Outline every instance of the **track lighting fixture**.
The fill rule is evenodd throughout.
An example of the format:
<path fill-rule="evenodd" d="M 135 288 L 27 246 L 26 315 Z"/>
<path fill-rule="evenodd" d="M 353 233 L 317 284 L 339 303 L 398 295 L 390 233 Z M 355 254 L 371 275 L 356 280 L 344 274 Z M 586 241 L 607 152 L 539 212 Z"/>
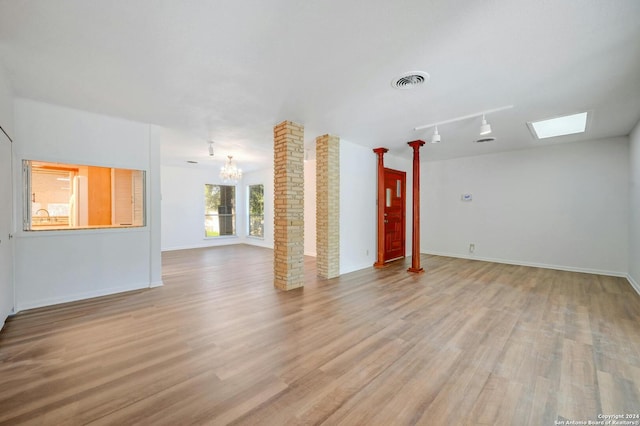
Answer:
<path fill-rule="evenodd" d="M 480 127 L 480 135 L 486 135 L 491 133 L 492 132 L 490 124 L 487 123 L 484 113 L 482 116 L 482 123 Z"/>
<path fill-rule="evenodd" d="M 432 143 L 438 143 L 442 140 L 438 130 L 438 126 L 470 119 L 482 116 L 482 122 L 480 128 L 480 135 L 484 136 L 492 133 L 491 125 L 486 121 L 486 114 L 493 113 L 513 108 L 513 104 L 501 107 L 482 111 L 446 120 L 436 122 L 416 127 L 414 127 L 414 130 L 421 130 L 433 127 L 436 127 L 430 141 Z M 475 141 L 478 142 L 483 142 L 494 141 L 496 137 L 483 137 Z"/>
<path fill-rule="evenodd" d="M 209 156 L 214 156 L 213 141 L 209 141 L 209 146 L 208 148 Z"/>
<path fill-rule="evenodd" d="M 436 126 L 430 142 L 433 143 L 438 143 L 441 141 L 441 137 L 438 131 L 438 127 Z"/>

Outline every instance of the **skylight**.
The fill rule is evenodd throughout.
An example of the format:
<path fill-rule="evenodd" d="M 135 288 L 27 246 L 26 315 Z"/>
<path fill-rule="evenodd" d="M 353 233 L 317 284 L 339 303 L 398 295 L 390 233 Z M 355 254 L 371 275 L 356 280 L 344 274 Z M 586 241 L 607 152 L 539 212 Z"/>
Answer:
<path fill-rule="evenodd" d="M 535 137 L 542 139 L 585 132 L 586 128 L 587 112 L 581 113 L 528 123 Z"/>

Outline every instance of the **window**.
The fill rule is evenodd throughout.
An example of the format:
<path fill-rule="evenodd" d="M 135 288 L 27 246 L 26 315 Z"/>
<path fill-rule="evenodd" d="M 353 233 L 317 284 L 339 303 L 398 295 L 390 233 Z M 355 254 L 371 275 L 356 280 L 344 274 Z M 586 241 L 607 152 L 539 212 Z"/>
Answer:
<path fill-rule="evenodd" d="M 27 231 L 59 230 L 122 227 L 136 227 L 145 226 L 145 172 L 141 170 L 122 169 L 73 164 L 68 164 L 29 160 L 23 160 L 24 189 L 24 206 L 23 229 Z"/>
<path fill-rule="evenodd" d="M 249 211 L 248 218 L 249 236 L 264 238 L 264 186 L 261 184 L 258 185 L 250 185 L 248 188 L 248 198 L 249 202 L 248 211 Z"/>
<path fill-rule="evenodd" d="M 236 212 L 235 205 L 235 186 L 230 186 L 209 184 L 205 184 L 204 192 L 205 210 L 205 237 L 212 237 L 236 235 L 235 222 L 235 216 Z"/>
<path fill-rule="evenodd" d="M 543 139 L 579 133 L 584 133 L 586 129 L 588 112 L 583 112 L 581 113 L 575 114 L 537 121 L 527 123 L 534 136 L 538 139 Z"/>

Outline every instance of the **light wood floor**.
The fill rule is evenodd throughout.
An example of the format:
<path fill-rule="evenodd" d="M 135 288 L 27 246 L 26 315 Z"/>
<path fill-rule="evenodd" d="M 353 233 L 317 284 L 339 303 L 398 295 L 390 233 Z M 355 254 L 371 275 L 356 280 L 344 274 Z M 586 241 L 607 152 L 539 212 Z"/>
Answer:
<path fill-rule="evenodd" d="M 247 246 L 167 252 L 163 255 L 164 287 L 25 312 L 10 319 L 0 334 L 0 424 L 139 424 L 166 425 L 198 424 L 457 425 L 553 425 L 555 420 L 597 420 L 599 414 L 640 414 L 640 298 L 624 279 L 423 255 L 422 263 L 428 273 L 418 276 L 405 273 L 409 261 L 381 270 L 367 269 L 332 280 L 316 280 L 314 258 L 306 259 L 307 285 L 302 289 L 282 293 L 272 288 L 272 250 Z"/>

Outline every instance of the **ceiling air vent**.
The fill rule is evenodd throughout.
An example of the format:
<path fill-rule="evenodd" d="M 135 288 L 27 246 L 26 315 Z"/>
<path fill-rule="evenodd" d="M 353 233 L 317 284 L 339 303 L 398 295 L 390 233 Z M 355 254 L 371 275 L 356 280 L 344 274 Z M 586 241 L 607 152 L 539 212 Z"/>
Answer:
<path fill-rule="evenodd" d="M 496 140 L 496 138 L 494 137 L 483 137 L 474 141 L 477 143 L 481 143 L 492 142 Z"/>
<path fill-rule="evenodd" d="M 430 76 L 426 72 L 418 71 L 410 71 L 394 79 L 391 83 L 392 87 L 399 89 L 412 89 L 422 85 L 429 81 Z"/>

